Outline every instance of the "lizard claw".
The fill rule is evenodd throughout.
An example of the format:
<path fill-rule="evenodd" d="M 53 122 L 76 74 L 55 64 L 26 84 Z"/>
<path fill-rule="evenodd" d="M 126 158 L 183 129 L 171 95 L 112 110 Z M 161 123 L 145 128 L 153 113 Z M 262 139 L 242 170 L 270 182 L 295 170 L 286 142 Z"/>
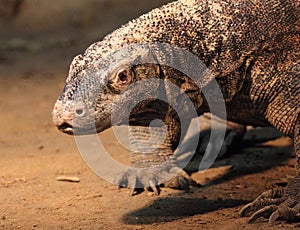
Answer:
<path fill-rule="evenodd" d="M 255 221 L 261 217 L 268 218 L 270 223 L 272 223 L 279 219 L 289 221 L 293 221 L 297 218 L 300 213 L 300 202 L 299 200 L 300 192 L 298 188 L 299 178 L 294 178 L 296 179 L 291 180 L 287 187 L 283 190 L 284 189 L 274 189 L 267 191 L 263 193 L 252 202 L 246 205 L 240 212 L 240 216 L 247 216 L 253 213 L 249 219 L 249 224 Z"/>
<path fill-rule="evenodd" d="M 284 219 L 290 221 L 295 221 L 298 216 L 300 213 L 300 202 L 295 200 L 294 198 L 288 197 L 283 203 L 278 206 L 275 212 L 273 212 L 269 219 L 269 223 L 273 223 L 274 222 L 278 219 Z"/>
<path fill-rule="evenodd" d="M 274 203 L 278 203 L 281 201 L 279 200 L 282 195 L 283 191 L 278 189 L 272 189 L 265 192 L 264 192 L 259 196 L 252 202 L 243 207 L 240 212 L 240 216 L 242 216 L 243 217 L 248 215 L 249 213 L 258 211 L 259 210 L 266 206 L 271 205 Z"/>
<path fill-rule="evenodd" d="M 119 188 L 127 187 L 132 189 L 131 190 L 130 195 L 133 196 L 139 194 L 141 189 L 145 188 L 147 189 L 151 188 L 154 193 L 154 194 L 159 195 L 160 191 L 158 184 L 154 176 L 151 178 L 152 173 L 148 174 L 147 173 L 145 169 L 139 169 L 137 170 L 129 169 L 123 174 L 115 178 L 115 184 L 117 184 Z"/>
<path fill-rule="evenodd" d="M 119 188 L 122 187 L 127 187 L 131 188 L 131 195 L 135 195 L 140 193 L 140 189 L 152 190 L 156 196 L 160 194 L 160 185 L 164 184 L 163 185 L 170 188 L 184 190 L 189 190 L 190 186 L 197 185 L 197 183 L 183 170 L 178 167 L 174 167 L 169 170 L 165 169 L 166 168 L 136 169 L 137 170 L 131 169 L 127 170 L 124 174 L 116 178 L 115 181 Z M 170 178 L 171 175 L 177 175 L 168 180 L 165 178 Z"/>
<path fill-rule="evenodd" d="M 267 206 L 257 211 L 249 218 L 248 222 L 251 223 L 255 222 L 258 218 L 263 217 L 267 218 L 276 210 L 277 206 L 275 205 L 269 205 L 271 206 Z"/>

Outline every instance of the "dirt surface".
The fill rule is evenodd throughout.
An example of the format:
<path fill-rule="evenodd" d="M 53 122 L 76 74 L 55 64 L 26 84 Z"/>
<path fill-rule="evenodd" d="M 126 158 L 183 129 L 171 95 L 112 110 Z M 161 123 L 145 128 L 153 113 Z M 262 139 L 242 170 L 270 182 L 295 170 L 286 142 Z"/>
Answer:
<path fill-rule="evenodd" d="M 276 222 L 275 226 L 269 225 L 265 219 L 259 219 L 255 224 L 247 224 L 247 218 L 240 218 L 238 212 L 246 204 L 251 201 L 262 192 L 277 184 L 285 184 L 288 179 L 293 176 L 295 159 L 290 156 L 290 139 L 282 137 L 276 140 L 254 146 L 242 145 L 242 148 L 236 149 L 233 156 L 220 162 L 213 168 L 203 173 L 193 173 L 193 178 L 205 186 L 195 188 L 190 192 L 179 191 L 163 188 L 160 197 L 145 192 L 131 198 L 127 189 L 116 190 L 115 186 L 95 175 L 82 159 L 72 136 L 65 135 L 56 130 L 51 121 L 51 110 L 56 99 L 63 87 L 71 59 L 76 53 L 81 52 L 93 41 L 103 36 L 108 30 L 117 27 L 119 18 L 110 17 L 111 25 L 103 27 L 85 27 L 65 29 L 50 33 L 37 34 L 33 36 L 18 34 L 18 40 L 9 33 L 2 42 L 0 48 L 0 196 L 0 229 L 166 229 L 294 229 L 300 227 L 298 223 Z M 119 146 L 109 130 L 100 135 L 101 140 L 115 159 L 125 164 L 129 162 L 128 152 Z M 74 183 L 56 180 L 58 176 L 78 177 L 81 182 Z M 258 135 L 269 135 L 268 130 L 257 130 L 247 135 L 250 139 Z"/>

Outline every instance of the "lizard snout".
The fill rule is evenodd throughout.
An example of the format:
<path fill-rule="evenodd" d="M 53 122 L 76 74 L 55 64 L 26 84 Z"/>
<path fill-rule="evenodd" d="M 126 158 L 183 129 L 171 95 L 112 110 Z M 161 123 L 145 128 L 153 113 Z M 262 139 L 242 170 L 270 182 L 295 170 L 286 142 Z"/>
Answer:
<path fill-rule="evenodd" d="M 60 131 L 64 133 L 72 135 L 74 133 L 72 121 L 73 121 L 73 112 L 68 112 L 66 113 L 63 109 L 61 104 L 60 101 L 57 101 L 53 109 L 52 116 L 52 118 L 53 122 Z M 82 113 L 79 108 L 78 113 Z"/>

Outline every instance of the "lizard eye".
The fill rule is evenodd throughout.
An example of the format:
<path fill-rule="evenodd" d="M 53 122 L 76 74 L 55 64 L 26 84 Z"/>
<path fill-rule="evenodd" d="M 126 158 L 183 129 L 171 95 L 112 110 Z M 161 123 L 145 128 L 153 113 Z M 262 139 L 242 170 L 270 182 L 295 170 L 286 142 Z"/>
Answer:
<path fill-rule="evenodd" d="M 123 84 L 127 82 L 128 80 L 129 79 L 127 70 L 123 69 L 124 70 L 119 71 L 117 75 L 118 79 L 119 82 L 123 83 Z"/>
<path fill-rule="evenodd" d="M 115 76 L 115 81 L 116 85 L 123 86 L 130 84 L 130 83 L 132 79 L 129 68 L 127 67 L 123 68 L 122 68 L 118 71 L 117 72 Z"/>
<path fill-rule="evenodd" d="M 112 75 L 112 78 L 109 79 L 108 84 L 109 88 L 113 91 L 120 92 L 126 88 L 131 83 L 132 79 L 132 74 L 129 67 L 126 66 L 121 68 Z"/>

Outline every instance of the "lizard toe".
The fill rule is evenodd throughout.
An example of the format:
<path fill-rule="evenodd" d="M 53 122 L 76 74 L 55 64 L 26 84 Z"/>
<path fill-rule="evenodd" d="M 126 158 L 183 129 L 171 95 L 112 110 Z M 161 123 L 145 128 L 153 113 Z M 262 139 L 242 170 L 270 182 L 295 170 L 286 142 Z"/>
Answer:
<path fill-rule="evenodd" d="M 240 212 L 240 216 L 245 217 L 243 216 L 248 216 L 254 213 L 267 206 L 275 204 L 278 204 L 283 201 L 281 197 L 283 193 L 282 189 L 270 189 L 272 190 L 265 191 L 252 202 L 243 207 Z"/>
<path fill-rule="evenodd" d="M 277 209 L 277 206 L 275 205 L 269 205 L 257 211 L 253 214 L 251 216 L 248 221 L 250 223 L 251 223 L 255 222 L 258 218 L 262 217 L 267 218 Z"/>
<path fill-rule="evenodd" d="M 269 223 L 274 223 L 276 220 L 281 219 L 289 221 L 296 221 L 297 218 L 298 220 L 300 213 L 300 202 L 295 200 L 295 199 L 290 197 L 287 199 L 281 204 L 278 207 L 271 215 L 269 218 Z"/>
<path fill-rule="evenodd" d="M 298 221 L 300 216 L 300 202 L 299 198 L 300 196 L 300 192 L 298 188 L 299 178 L 295 178 L 290 181 L 285 189 L 279 188 L 270 190 L 263 193 L 257 198 L 252 202 L 246 205 L 240 212 L 240 216 L 247 216 L 252 213 L 251 217 L 249 219 L 250 224 L 255 221 L 261 217 L 269 219 L 269 223 L 273 223 L 277 220 L 294 221 Z"/>

